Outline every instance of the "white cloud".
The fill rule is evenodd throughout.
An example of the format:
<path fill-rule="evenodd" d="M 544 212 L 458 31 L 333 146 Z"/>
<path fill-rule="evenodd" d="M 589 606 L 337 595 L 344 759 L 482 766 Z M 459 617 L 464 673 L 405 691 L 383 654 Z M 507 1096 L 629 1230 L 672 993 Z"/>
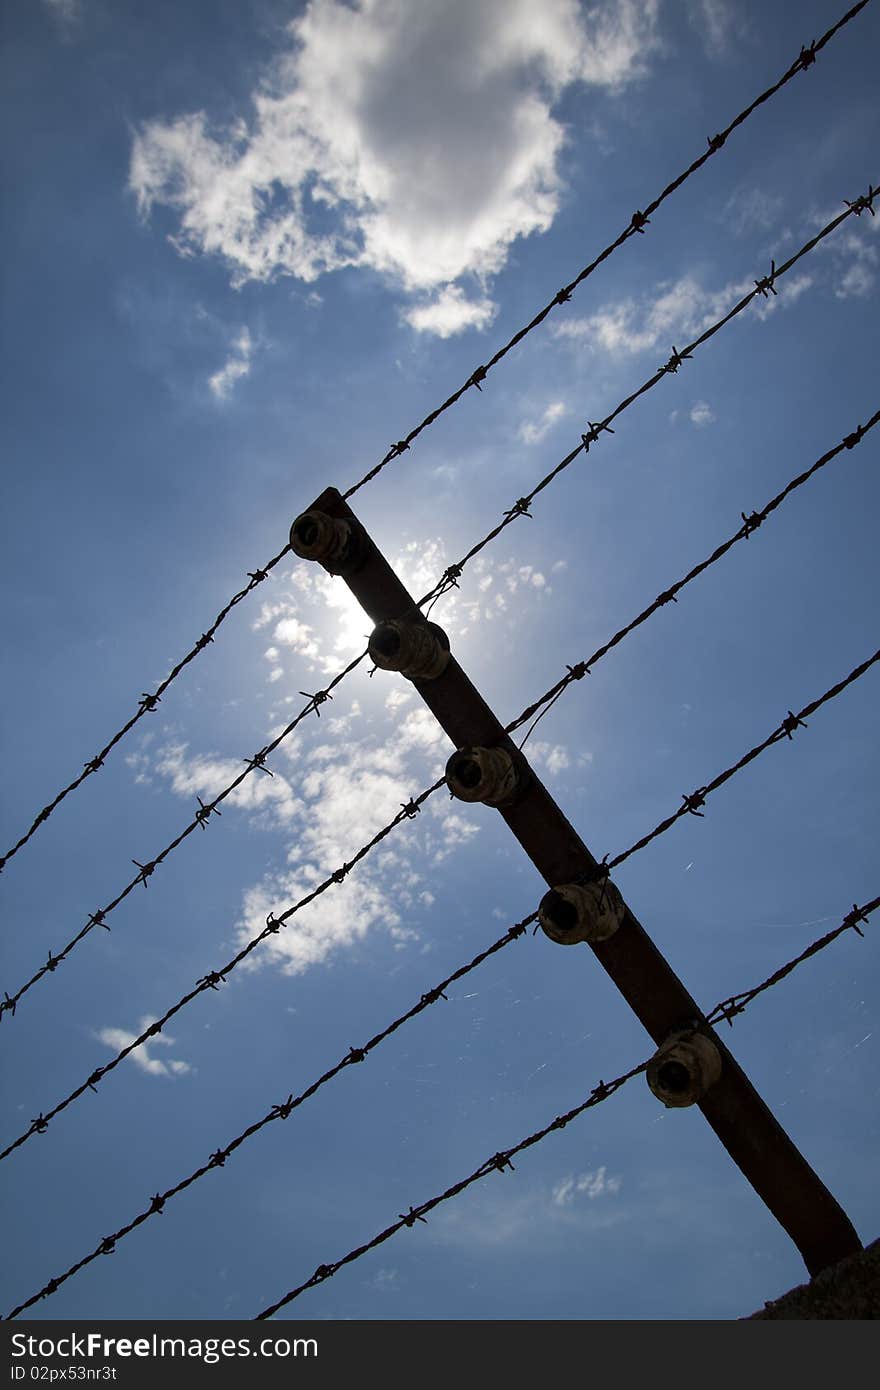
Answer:
<path fill-rule="evenodd" d="M 314 640 L 311 627 L 288 614 L 277 623 L 273 634 L 276 642 L 291 649 L 301 655 L 311 658 L 318 656 L 318 648 Z"/>
<path fill-rule="evenodd" d="M 580 1196 L 592 1201 L 600 1197 L 617 1195 L 621 1189 L 622 1183 L 621 1178 L 607 1175 L 605 1166 L 601 1166 L 596 1172 L 586 1172 L 579 1175 L 570 1175 L 560 1180 L 552 1189 L 552 1200 L 555 1205 L 561 1207 L 571 1206 Z"/>
<path fill-rule="evenodd" d="M 880 256 L 875 240 L 880 226 L 880 218 L 862 215 L 857 218 L 851 218 L 832 236 L 820 243 L 817 250 L 827 263 L 831 263 L 835 286 L 835 296 L 840 299 L 869 297 L 874 288 Z M 817 228 L 825 225 L 838 215 L 840 211 L 839 205 L 815 212 L 812 221 Z"/>
<path fill-rule="evenodd" d="M 672 282 L 661 282 L 652 294 L 639 301 L 630 298 L 602 309 L 590 317 L 574 318 L 553 327 L 555 337 L 586 345 L 593 352 L 601 351 L 617 358 L 656 350 L 669 357 L 673 343 L 680 349 L 725 315 L 738 301 L 756 288 L 754 278 L 731 282 L 719 289 L 706 288 L 693 274 L 689 273 Z M 754 298 L 747 311 L 764 320 L 780 307 L 791 307 L 816 282 L 813 275 L 802 273 L 779 280 L 776 295 Z"/>
<path fill-rule="evenodd" d="M 127 1057 L 149 1075 L 169 1077 L 188 1073 L 191 1069 L 190 1065 L 182 1060 L 174 1059 L 164 1060 L 151 1056 L 150 1049 L 160 1046 L 173 1046 L 174 1039 L 160 1032 L 149 1040 L 133 1050 Z M 155 1021 L 150 1015 L 140 1019 L 136 1033 L 112 1027 L 101 1028 L 96 1034 L 96 1039 L 116 1053 L 127 1047 Z"/>
<path fill-rule="evenodd" d="M 569 409 L 563 401 L 552 401 L 545 409 L 537 421 L 526 421 L 521 424 L 519 431 L 519 437 L 525 444 L 533 445 L 541 442 L 553 426 L 568 413 Z"/>
<path fill-rule="evenodd" d="M 413 693 L 410 687 L 403 689 L 392 689 L 389 693 L 385 700 L 385 707 L 392 714 L 413 698 Z"/>
<path fill-rule="evenodd" d="M 870 294 L 875 282 L 875 274 L 862 260 L 848 267 L 842 276 L 835 291 L 836 297 L 843 299 L 851 297 L 865 298 Z"/>
<path fill-rule="evenodd" d="M 466 300 L 456 282 L 466 275 L 487 278 L 501 269 L 515 240 L 550 228 L 559 206 L 558 156 L 567 137 L 552 105 L 576 81 L 616 91 L 639 77 L 656 45 L 657 0 L 610 0 L 589 9 L 565 0 L 448 0 L 442 5 L 411 5 L 405 0 L 311 0 L 288 30 L 291 44 L 252 95 L 252 114 L 224 130 L 212 130 L 204 111 L 149 123 L 135 136 L 128 183 L 145 215 L 158 203 L 175 210 L 179 225 L 173 241 L 182 254 L 216 254 L 228 264 L 235 284 L 287 274 L 307 283 L 347 265 L 383 272 L 407 293 L 440 290 L 438 299 L 407 314 L 414 327 L 447 335 L 468 326 L 485 326 L 495 309 L 488 299 Z"/>
<path fill-rule="evenodd" d="M 184 742 L 167 746 L 158 752 L 153 762 L 153 773 L 169 780 L 172 791 L 193 801 L 197 796 L 210 800 L 232 782 L 243 770 L 243 760 L 225 759 L 202 755 L 188 756 L 188 747 Z M 273 776 L 255 769 L 227 799 L 224 804 L 253 813 L 269 813 L 283 823 L 288 823 L 300 812 L 301 806 L 289 783 L 279 771 L 273 769 Z"/>
<path fill-rule="evenodd" d="M 784 206 L 784 201 L 780 195 L 769 194 L 758 188 L 745 189 L 739 188 L 727 201 L 723 209 L 722 220 L 733 229 L 735 235 L 741 237 L 753 231 L 767 231 L 776 224 Z"/>
<path fill-rule="evenodd" d="M 347 686 L 317 719 L 308 720 L 268 758 L 273 778 L 255 770 L 223 804 L 223 814 L 235 807 L 279 840 L 272 868 L 246 891 L 233 934 L 239 946 L 262 931 L 269 910 L 279 915 L 345 863 L 396 816 L 402 804 L 437 780 L 454 745 L 401 676 L 379 673 L 362 685 L 364 711 Z M 413 821 L 403 821 L 342 883 L 331 887 L 248 958 L 253 967 L 270 963 L 288 974 L 299 974 L 362 942 L 370 933 L 383 932 L 397 949 L 410 949 L 432 900 L 421 866 L 436 865 L 469 845 L 479 833 L 480 817 L 440 791 Z M 277 577 L 278 599 L 265 603 L 254 630 L 272 629 L 272 642 L 256 641 L 273 672 L 282 670 L 280 655 L 290 648 L 322 671 L 336 672 L 353 649 L 363 651 L 370 623 L 343 581 L 314 566 L 301 565 Z M 483 618 L 494 595 L 511 601 L 513 613 L 498 621 L 520 621 L 531 605 L 542 608 L 551 589 L 540 569 L 506 560 L 490 572 L 482 555 L 473 562 L 474 585 L 451 591 L 443 619 L 453 613 L 457 648 L 469 621 Z M 190 750 L 182 741 L 140 753 L 132 767 L 138 779 L 160 779 L 194 808 L 196 795 L 208 801 L 242 772 L 243 761 Z M 431 588 L 449 561 L 439 541 L 406 544 L 392 563 L 409 590 L 418 595 Z M 562 771 L 569 758 L 564 748 L 536 743 L 534 751 L 552 771 Z M 315 689 L 315 671 L 289 678 L 292 688 Z M 277 706 L 302 705 L 301 698 L 286 694 Z M 480 579 L 494 581 L 487 594 L 477 592 Z M 486 632 L 480 629 L 481 652 L 489 650 Z M 273 741 L 281 725 L 267 732 Z"/>
<path fill-rule="evenodd" d="M 703 35 L 707 50 L 716 57 L 726 53 L 733 38 L 742 35 L 746 27 L 741 11 L 726 0 L 689 0 L 692 21 Z"/>
<path fill-rule="evenodd" d="M 232 345 L 232 350 L 224 366 L 211 376 L 208 383 L 213 394 L 220 400 L 228 399 L 236 382 L 250 374 L 251 362 L 254 346 L 248 327 L 243 327 Z"/>
<path fill-rule="evenodd" d="M 445 339 L 470 328 L 483 329 L 491 323 L 497 311 L 497 307 L 490 299 L 469 300 L 458 286 L 451 285 L 445 287 L 432 301 L 407 309 L 403 316 L 406 322 L 418 332 L 428 332 Z"/>
<path fill-rule="evenodd" d="M 571 767 L 570 757 L 566 748 L 561 745 L 557 745 L 538 740 L 530 739 L 526 745 L 527 755 L 531 763 L 538 768 L 545 768 L 550 774 L 555 776 Z"/>
<path fill-rule="evenodd" d="M 707 402 L 703 401 L 697 401 L 693 405 L 689 413 L 689 417 L 692 424 L 699 429 L 715 422 L 716 417 L 713 411 Z"/>
<path fill-rule="evenodd" d="M 836 243 L 832 240 L 831 244 L 840 269 L 838 282 L 835 288 L 835 296 L 841 299 L 854 297 L 863 298 L 869 296 L 875 285 L 877 268 L 880 261 L 877 247 L 855 229 L 847 229 Z M 875 218 L 870 229 L 875 231 L 877 219 Z"/>

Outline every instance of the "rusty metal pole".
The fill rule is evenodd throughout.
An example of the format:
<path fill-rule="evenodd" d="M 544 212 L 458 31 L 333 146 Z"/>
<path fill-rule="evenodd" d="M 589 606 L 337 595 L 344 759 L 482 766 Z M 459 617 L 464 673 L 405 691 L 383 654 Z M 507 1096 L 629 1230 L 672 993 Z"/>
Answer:
<path fill-rule="evenodd" d="M 706 1070 L 696 1103 L 738 1167 L 799 1249 L 811 1276 L 863 1247 L 848 1217 L 782 1128 L 704 1015 L 561 811 L 454 658 L 425 635 L 425 621 L 412 598 L 336 489 L 327 489 L 292 526 L 291 539 L 296 553 L 319 560 L 330 573 L 340 574 L 375 624 L 383 624 L 374 655 L 378 665 L 398 659 L 402 635 L 415 651 L 406 657 L 413 671 L 432 669 L 432 675 L 411 675 L 411 682 L 458 749 L 505 750 L 510 758 L 491 756 L 520 781 L 516 794 L 499 792 L 496 804 L 501 815 L 552 891 L 563 885 L 592 883 L 603 900 L 606 892 L 617 913 L 609 935 L 586 942 L 660 1049 L 654 1061 L 654 1080 L 665 1059 L 670 1104 L 690 1104 L 688 1097 L 676 1101 L 674 1093 L 686 1070 L 683 1062 Z M 471 779 L 479 774 L 471 756 L 462 766 Z M 395 619 L 417 624 L 414 640 Z M 608 917 L 608 900 L 598 906 Z"/>

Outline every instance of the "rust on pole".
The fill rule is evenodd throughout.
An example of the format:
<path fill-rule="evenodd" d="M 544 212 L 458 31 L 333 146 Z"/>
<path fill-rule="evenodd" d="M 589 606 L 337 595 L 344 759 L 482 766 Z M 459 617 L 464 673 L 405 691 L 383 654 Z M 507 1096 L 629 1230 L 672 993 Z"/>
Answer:
<path fill-rule="evenodd" d="M 628 906 L 615 896 L 620 909 L 611 925 L 590 934 L 587 944 L 659 1048 L 653 1074 L 661 1073 L 662 1088 L 652 1087 L 669 1105 L 692 1103 L 683 1081 L 689 1058 L 704 1078 L 694 1100 L 735 1163 L 798 1248 L 812 1276 L 863 1247 L 849 1218 L 793 1143 Z M 381 632 L 374 634 L 385 666 L 398 642 L 411 647 L 406 623 L 424 624 L 433 631 L 419 657 L 432 676 L 409 680 L 458 749 L 503 750 L 509 758 L 497 758 L 486 774 L 500 777 L 496 808 L 551 890 L 570 884 L 603 885 L 607 872 L 595 859 L 453 656 L 445 651 L 431 666 L 431 641 L 447 641 L 435 624 L 426 624 L 414 601 L 338 491 L 331 487 L 292 525 L 291 548 L 341 577 Z M 503 792 L 505 773 L 520 784 L 515 795 Z M 674 1098 L 681 1080 L 681 1100 Z"/>

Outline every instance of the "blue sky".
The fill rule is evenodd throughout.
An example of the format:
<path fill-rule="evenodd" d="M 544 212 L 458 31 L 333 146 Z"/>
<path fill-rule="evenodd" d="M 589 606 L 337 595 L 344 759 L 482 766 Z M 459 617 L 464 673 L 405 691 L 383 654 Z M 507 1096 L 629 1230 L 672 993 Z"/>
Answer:
<path fill-rule="evenodd" d="M 6 6 L 3 66 L 4 256 L 4 848 L 152 690 L 254 568 L 282 548 L 292 518 L 328 485 L 350 485 L 483 362 L 844 10 L 839 2 L 543 0 L 415 5 L 402 0 L 157 4 L 14 0 Z M 269 1128 L 34 1311 L 49 1318 L 248 1318 L 312 1273 L 651 1053 L 650 1040 L 592 959 L 528 934 L 292 1115 Z M 436 796 L 361 866 L 136 1055 L 6 1160 L 4 1309 L 30 1295 L 291 1092 L 297 1092 L 536 906 L 543 884 L 494 813 Z M 505 723 L 709 552 L 788 481 L 877 410 L 879 218 L 851 217 L 781 283 L 642 399 L 467 570 L 459 591 L 434 610 L 464 667 Z M 527 340 L 354 500 L 355 509 L 407 582 L 421 593 L 633 388 L 877 178 L 876 7 L 873 3 Z M 696 1112 L 664 1112 L 640 1081 L 292 1306 L 302 1318 L 735 1318 L 804 1279 L 803 1262 Z M 565 693 L 527 746 L 534 765 L 596 856 L 619 851 L 875 649 L 877 432 L 798 491 L 775 516 Z M 5 1145 L 262 926 L 338 865 L 441 772 L 451 747 L 402 680 L 359 668 L 230 803 L 65 961 L 3 1018 Z M 3 990 L 17 987 L 164 846 L 278 729 L 363 646 L 368 624 L 340 583 L 288 560 L 232 616 L 149 716 L 4 869 Z M 703 1007 L 758 981 L 876 892 L 877 669 L 769 752 L 616 875 L 627 901 Z M 734 1055 L 868 1241 L 877 1235 L 877 957 L 871 929 L 843 939 L 753 1006 L 728 1036 Z"/>

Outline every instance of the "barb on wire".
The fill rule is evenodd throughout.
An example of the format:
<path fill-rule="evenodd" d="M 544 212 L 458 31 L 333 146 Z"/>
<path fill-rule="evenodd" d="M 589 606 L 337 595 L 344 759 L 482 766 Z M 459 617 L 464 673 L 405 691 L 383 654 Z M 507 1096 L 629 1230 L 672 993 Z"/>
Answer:
<path fill-rule="evenodd" d="M 506 732 L 512 733 L 529 720 L 533 722 L 519 746 L 522 748 L 536 726 L 572 682 L 581 679 L 600 660 L 669 601 L 673 600 L 689 584 L 722 558 L 740 541 L 747 540 L 760 525 L 779 508 L 787 498 L 845 450 L 852 450 L 880 421 L 880 409 L 862 425 L 825 453 L 807 469 L 789 481 L 759 512 L 741 513 L 743 525 L 708 556 L 666 590 L 585 660 L 567 668 L 567 673 L 516 719 L 506 726 Z"/>
<path fill-rule="evenodd" d="M 543 308 L 484 364 L 480 366 L 438 407 L 432 411 L 400 441 L 391 445 L 383 458 L 344 493 L 346 500 L 371 481 L 390 463 L 401 455 L 422 432 L 459 401 L 472 386 L 481 391 L 488 373 L 545 320 L 554 309 L 570 301 L 575 290 L 626 242 L 636 235 L 644 235 L 651 217 L 669 197 L 673 194 L 724 146 L 729 136 L 749 119 L 751 115 L 815 60 L 824 47 L 865 8 L 869 0 L 859 0 L 820 38 L 801 50 L 798 56 L 780 78 L 751 102 L 722 130 L 707 139 L 707 147 L 643 209 L 636 210 L 616 238 L 610 243 L 566 285 L 559 289 Z"/>
<path fill-rule="evenodd" d="M 819 697 L 810 702 L 796 715 L 790 711 L 768 737 L 751 749 L 733 764 L 689 796 L 684 796 L 682 805 L 632 846 L 609 861 L 609 868 L 614 868 L 671 828 L 683 816 L 694 813 L 694 808 L 705 804 L 706 798 L 769 748 L 784 738 L 790 739 L 796 728 L 805 726 L 805 719 L 845 690 L 880 660 L 880 648 L 875 653 Z"/>
<path fill-rule="evenodd" d="M 470 1175 L 451 1185 L 443 1192 L 416 1206 L 410 1206 L 408 1212 L 371 1239 L 350 1251 L 339 1260 L 319 1266 L 311 1277 L 295 1287 L 255 1316 L 255 1321 L 268 1319 L 307 1290 L 325 1281 L 346 1265 L 352 1263 L 396 1234 L 404 1227 L 412 1227 L 415 1221 L 425 1221 L 427 1214 L 484 1178 L 514 1167 L 511 1158 L 534 1146 L 587 1111 L 608 1099 L 630 1080 L 646 1071 L 649 1064 L 647 1060 L 607 1083 L 601 1080 L 584 1101 L 517 1143 L 498 1152 L 478 1166 Z M 737 1002 L 734 1012 L 741 1013 L 753 998 L 785 977 L 803 960 L 816 953 L 853 925 L 855 915 L 861 922 L 880 905 L 880 897 L 860 909 L 855 907 L 840 926 L 777 971 L 774 976 L 755 988 L 732 998 Z M 719 1012 L 724 1006 L 718 1005 L 706 1021 L 713 1022 L 713 1016 L 724 1017 L 732 1024 L 733 1018 Z"/>
<path fill-rule="evenodd" d="M 761 293 L 760 283 L 756 281 L 753 289 L 747 293 L 724 315 L 681 350 L 673 348 L 673 356 L 639 387 L 623 400 L 602 420 L 588 423 L 588 432 L 581 435 L 579 443 L 525 495 L 505 511 L 500 521 L 452 567 L 456 584 L 466 566 L 510 525 L 522 516 L 531 516 L 529 509 L 537 497 L 582 454 L 588 454 L 591 446 L 597 443 L 603 433 L 614 433 L 610 424 L 645 394 L 672 373 L 699 348 L 748 307 Z M 780 266 L 774 268 L 774 281 L 778 281 L 803 258 L 850 217 L 858 215 L 861 198 L 846 204 L 845 210 L 828 223 Z M 418 601 L 417 608 L 432 604 L 452 586 L 447 572 L 434 587 Z M 871 208 L 879 190 L 870 185 L 867 194 L 863 195 L 864 207 Z M 668 591 L 657 599 L 660 604 L 674 600 L 674 592 Z"/>
<path fill-rule="evenodd" d="M 351 1047 L 338 1062 L 295 1098 L 291 1094 L 221 1149 L 215 1150 L 207 1162 L 165 1192 L 154 1194 L 148 1207 L 60 1275 L 51 1278 L 43 1288 L 6 1315 L 10 1320 L 43 1298 L 51 1295 L 69 1278 L 110 1248 L 155 1214 L 162 1213 L 166 1202 L 218 1166 L 249 1138 L 276 1119 L 284 1119 L 347 1066 L 358 1063 L 408 1021 L 440 999 L 446 999 L 445 990 L 525 933 L 527 926 L 537 920 L 537 910 L 510 927 L 502 936 L 432 989 L 422 994 L 419 1001 L 360 1048 Z M 513 1167 L 512 1157 L 551 1132 L 564 1127 L 575 1116 L 610 1097 L 624 1083 L 647 1068 L 647 1061 L 610 1083 L 600 1080 L 587 1101 L 518 1145 L 496 1153 L 468 1179 L 450 1189 L 443 1196 L 399 1216 L 398 1223 L 333 1266 L 321 1266 L 313 1277 L 261 1315 L 268 1316 L 294 1297 L 342 1266 L 404 1227 L 423 1219 L 426 1212 L 484 1175 Z M 799 964 L 826 947 L 846 930 L 852 929 L 862 935 L 860 927 L 880 904 L 878 897 L 860 907 L 855 904 L 837 929 L 826 934 L 754 988 L 721 1002 L 706 1019 L 710 1023 L 724 1018 L 729 1024 L 756 997 L 788 976 Z M 32 1132 L 44 1132 L 53 1113 L 40 1114 L 32 1123 Z M 602 862 L 606 877 L 612 866 L 634 853 L 635 849 L 609 861 L 607 855 Z M 269 914 L 264 935 L 277 930 L 283 922 Z M 214 987 L 230 967 L 222 972 L 212 972 L 205 987 Z M 145 1037 L 159 1032 L 166 1018 L 152 1024 Z M 88 1085 L 100 1078 L 101 1070 L 92 1074 Z M 852 675 L 836 689 L 842 689 L 856 676 Z M 407 804 L 400 809 L 406 816 Z"/>
<path fill-rule="evenodd" d="M 165 1191 L 154 1195 L 145 1209 L 98 1244 L 92 1252 L 52 1279 L 35 1295 L 14 1309 L 7 1317 L 14 1318 L 41 1299 L 54 1293 L 62 1284 L 103 1253 L 106 1240 L 111 1240 L 114 1246 L 154 1215 L 161 1214 L 169 1201 L 198 1181 L 214 1168 L 221 1167 L 239 1147 L 275 1120 L 284 1120 L 347 1067 L 366 1059 L 368 1055 L 406 1024 L 439 1000 L 448 998 L 445 991 L 490 958 L 524 935 L 526 927 L 537 914 L 533 914 L 522 922 L 514 924 L 497 940 L 420 997 L 419 1001 L 395 1019 L 360 1048 L 352 1048 L 336 1063 L 296 1096 L 291 1093 L 284 1101 L 273 1105 L 260 1119 L 250 1125 L 233 1139 L 213 1152 L 207 1161 Z M 47 1121 L 40 1115 L 39 1120 L 44 1129 Z"/>
<path fill-rule="evenodd" d="M 155 1023 L 54 1107 L 0 1153 L 1 1161 L 35 1134 L 44 1132 L 48 1122 L 99 1081 L 132 1051 L 157 1032 L 197 995 L 226 976 L 270 934 L 276 933 L 293 914 L 343 878 L 373 848 L 402 821 L 413 819 L 422 803 L 446 782 L 442 777 L 419 796 L 401 804 L 398 814 L 349 861 L 332 873 L 313 891 L 277 918 L 270 912 L 263 930 L 255 937 L 220 971 L 204 977 Z M 810 715 L 849 686 L 880 659 L 879 650 L 823 695 L 806 706 L 795 716 L 791 711 L 771 735 L 741 758 L 736 764 L 690 795 L 685 795 L 678 810 L 629 849 L 610 861 L 604 859 L 608 872 L 668 829 L 685 814 L 699 814 L 707 796 L 749 763 L 768 747 L 787 735 Z M 533 706 L 508 726 L 508 732 L 532 716 Z M 586 673 L 584 663 L 570 669 L 563 687 L 567 686 L 575 672 Z M 799 482 L 797 478 L 773 502 L 774 507 Z M 800 477 L 805 480 L 822 464 L 821 460 Z M 0 1008 L 5 1006 L 14 1011 L 15 1002 L 7 997 Z M 868 431 L 860 426 L 860 438 Z M 602 650 L 610 651 L 613 641 Z"/>
<path fill-rule="evenodd" d="M 44 823 L 64 799 L 104 765 L 105 759 L 146 714 L 154 712 L 162 696 L 172 683 L 206 646 L 214 640 L 214 635 L 231 611 L 251 593 L 290 552 L 289 543 L 260 569 L 248 573 L 248 584 L 231 598 L 218 614 L 211 625 L 188 652 L 159 684 L 154 692 L 143 692 L 136 711 L 109 740 L 96 756 L 84 764 L 82 772 L 60 791 L 35 817 L 30 827 L 0 859 L 0 873 L 5 866 L 32 837 L 40 825 Z"/>
<path fill-rule="evenodd" d="M 743 1012 L 749 1003 L 754 999 L 786 978 L 802 963 L 822 951 L 845 932 L 853 930 L 860 936 L 864 935 L 860 925 L 867 924 L 868 918 L 880 905 L 880 897 L 876 897 L 861 906 L 854 904 L 838 926 L 813 942 L 795 957 L 780 967 L 761 983 L 747 990 L 730 996 L 716 1005 L 705 1017 L 710 1026 L 723 1020 L 732 1026 L 734 1017 Z"/>
<path fill-rule="evenodd" d="M 401 457 L 415 439 L 458 401 L 472 386 L 479 390 L 488 373 L 557 307 L 571 300 L 574 290 L 590 276 L 622 245 L 634 235 L 643 234 L 651 214 L 724 146 L 728 137 L 799 72 L 808 66 L 803 54 L 809 51 L 811 64 L 825 46 L 866 7 L 868 0 L 858 0 L 823 36 L 804 49 L 783 75 L 739 113 L 724 130 L 707 139 L 707 148 L 651 201 L 644 211 L 636 211 L 620 234 L 564 287 L 484 365 L 472 372 L 465 383 L 405 436 L 392 444 L 384 457 L 343 495 L 347 499 L 372 480 L 394 459 Z M 288 543 L 275 557 L 248 574 L 249 584 L 231 599 L 220 612 L 211 626 L 154 692 L 142 695 L 137 712 L 116 732 L 97 756 L 84 765 L 83 772 L 66 786 L 37 814 L 28 830 L 0 859 L 0 873 L 9 860 L 24 846 L 64 799 L 102 766 L 105 758 L 146 713 L 153 712 L 163 693 L 183 670 L 213 638 L 228 613 L 254 589 L 291 550 Z M 849 205 L 856 216 L 867 210 L 874 214 L 872 190 Z"/>
<path fill-rule="evenodd" d="M 298 912 L 333 886 L 341 883 L 351 869 L 378 845 L 399 825 L 413 819 L 423 803 L 441 787 L 447 785 L 442 777 L 417 796 L 401 806 L 399 812 L 342 866 L 331 873 L 315 888 L 278 916 L 270 911 L 263 929 L 252 938 L 219 970 L 211 970 L 197 980 L 196 985 L 118 1052 L 110 1061 L 93 1071 L 87 1080 L 79 1085 L 62 1100 L 40 1116 L 40 1123 L 34 1122 L 0 1152 L 0 1160 L 5 1159 L 37 1133 L 44 1133 L 51 1120 L 77 1100 L 88 1089 L 94 1090 L 97 1084 L 127 1057 L 151 1037 L 156 1036 L 172 1018 L 197 997 L 209 989 L 217 990 L 220 984 L 225 983 L 230 973 L 271 935 L 275 934 Z M 43 971 L 55 967 L 44 966 Z M 14 1012 L 14 1000 L 10 1007 Z"/>
<path fill-rule="evenodd" d="M 519 745 L 522 749 L 536 727 L 572 682 L 583 678 L 600 659 L 713 564 L 719 560 L 738 542 L 746 539 L 793 493 L 842 452 L 854 449 L 880 421 L 880 409 L 796 477 L 758 511 L 741 512 L 743 525 L 707 557 L 657 598 L 586 660 L 567 667 L 567 673 L 505 729 L 510 734 L 529 720 L 534 720 Z M 266 757 L 280 745 L 312 710 L 320 717 L 319 705 L 332 697 L 331 691 L 367 656 L 366 650 L 331 680 L 327 689 L 316 693 L 300 692 L 310 702 L 272 742 L 246 762 L 246 769 L 209 804 L 198 798 L 199 808 L 188 826 L 150 862 L 150 873 L 198 827 L 205 829 L 211 813 L 221 814 L 219 806 L 255 768 L 272 775 L 264 765 Z M 105 919 L 128 895 L 138 883 L 146 884 L 146 867 L 134 861 L 141 871 L 120 893 L 98 912 L 90 915 L 85 925 L 54 959 L 55 965 L 44 964 L 12 997 L 7 992 L 0 1002 L 0 1021 L 6 1012 L 14 1016 L 16 1004 L 28 990 L 62 961 L 97 924 L 110 931 Z M 436 587 L 439 593 L 458 583 L 463 567 L 451 566 L 444 573 Z M 417 807 L 406 811 L 410 818 L 419 812 Z"/>
<path fill-rule="evenodd" d="M 61 951 L 40 968 L 11 996 L 7 992 L 0 1004 L 0 1021 L 6 1012 L 14 1016 L 16 1004 L 47 974 L 54 971 L 90 933 L 97 924 L 110 931 L 107 919 L 138 885 L 148 886 L 148 880 L 156 870 L 197 828 L 206 830 L 211 814 L 221 815 L 219 807 L 253 772 L 258 771 L 272 777 L 274 773 L 265 765 L 267 759 L 311 712 L 319 713 L 318 704 L 333 697 L 329 692 L 361 663 L 367 655 L 366 650 L 347 665 L 330 683 L 328 689 L 308 697 L 309 702 L 268 745 L 248 759 L 242 759 L 246 767 L 208 804 L 197 797 L 199 808 L 184 829 L 151 860 L 144 863 L 132 859 L 139 871 L 120 892 L 99 910 L 88 915 L 88 919 Z"/>

